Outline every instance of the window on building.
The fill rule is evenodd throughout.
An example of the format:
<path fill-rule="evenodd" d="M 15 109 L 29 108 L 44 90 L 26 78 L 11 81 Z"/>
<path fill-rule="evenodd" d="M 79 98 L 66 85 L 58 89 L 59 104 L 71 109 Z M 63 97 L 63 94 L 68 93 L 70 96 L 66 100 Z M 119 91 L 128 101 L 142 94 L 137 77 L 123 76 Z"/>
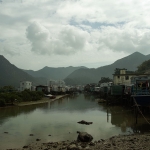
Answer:
<path fill-rule="evenodd" d="M 129 80 L 129 76 L 125 76 L 125 79 L 128 80 Z"/>
<path fill-rule="evenodd" d="M 21 84 L 24 85 L 24 83 Z"/>
<path fill-rule="evenodd" d="M 118 80 L 120 77 L 121 76 L 118 76 Z"/>

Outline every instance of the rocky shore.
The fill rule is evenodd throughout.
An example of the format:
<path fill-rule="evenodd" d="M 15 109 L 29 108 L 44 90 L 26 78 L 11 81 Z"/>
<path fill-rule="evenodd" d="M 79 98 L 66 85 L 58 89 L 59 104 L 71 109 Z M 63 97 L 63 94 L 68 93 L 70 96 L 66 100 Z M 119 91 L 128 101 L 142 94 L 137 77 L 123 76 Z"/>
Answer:
<path fill-rule="evenodd" d="M 20 149 L 10 149 L 13 150 L 150 150 L 150 134 L 134 134 L 130 135 L 122 135 L 114 136 L 108 139 L 101 139 L 97 141 L 83 142 L 79 141 L 78 138 L 74 141 L 66 141 L 56 142 L 40 143 L 40 140 L 37 140 L 36 142 L 29 145 L 26 145 L 24 146 Z"/>

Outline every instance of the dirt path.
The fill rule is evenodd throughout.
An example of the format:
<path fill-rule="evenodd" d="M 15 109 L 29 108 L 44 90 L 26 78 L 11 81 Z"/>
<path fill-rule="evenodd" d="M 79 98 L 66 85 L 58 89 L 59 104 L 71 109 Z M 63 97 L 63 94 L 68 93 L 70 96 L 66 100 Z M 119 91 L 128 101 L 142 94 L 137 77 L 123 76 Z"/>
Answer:
<path fill-rule="evenodd" d="M 52 99 L 50 99 L 46 97 L 42 98 L 41 100 L 35 101 L 26 102 L 16 103 L 13 105 L 20 106 L 32 105 L 45 103 L 54 101 L 65 97 L 69 95 L 67 94 L 63 95 L 57 95 L 56 98 Z"/>

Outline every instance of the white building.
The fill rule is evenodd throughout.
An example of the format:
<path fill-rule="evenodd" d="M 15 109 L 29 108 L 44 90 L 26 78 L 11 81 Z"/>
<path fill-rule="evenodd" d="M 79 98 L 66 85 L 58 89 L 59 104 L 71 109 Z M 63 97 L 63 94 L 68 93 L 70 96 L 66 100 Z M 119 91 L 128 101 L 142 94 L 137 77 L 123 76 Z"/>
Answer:
<path fill-rule="evenodd" d="M 20 81 L 20 91 L 24 91 L 25 89 L 29 89 L 31 92 L 32 82 L 28 81 Z"/>
<path fill-rule="evenodd" d="M 132 78 L 135 77 L 139 77 L 150 76 L 150 74 L 141 74 L 131 71 L 126 71 L 128 70 L 123 68 L 123 69 L 116 68 L 115 73 L 113 75 L 113 81 L 114 85 L 123 85 L 121 84 L 126 85 L 130 85 L 131 83 Z"/>

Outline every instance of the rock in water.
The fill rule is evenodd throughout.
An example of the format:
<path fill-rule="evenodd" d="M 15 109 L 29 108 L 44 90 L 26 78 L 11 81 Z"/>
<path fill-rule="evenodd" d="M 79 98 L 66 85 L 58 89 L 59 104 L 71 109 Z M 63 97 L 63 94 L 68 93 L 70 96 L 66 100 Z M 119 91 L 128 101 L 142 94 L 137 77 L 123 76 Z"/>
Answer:
<path fill-rule="evenodd" d="M 79 134 L 77 138 L 77 141 L 82 142 L 91 142 L 93 139 L 93 137 L 89 134 L 86 132 L 81 132 L 77 131 L 78 135 Z"/>
<path fill-rule="evenodd" d="M 32 134 L 28 135 L 31 136 L 35 136 Z"/>
<path fill-rule="evenodd" d="M 78 123 L 88 125 L 92 124 L 94 122 L 89 122 L 82 120 L 76 123 Z"/>
<path fill-rule="evenodd" d="M 23 146 L 23 148 L 28 148 L 28 146 Z"/>

